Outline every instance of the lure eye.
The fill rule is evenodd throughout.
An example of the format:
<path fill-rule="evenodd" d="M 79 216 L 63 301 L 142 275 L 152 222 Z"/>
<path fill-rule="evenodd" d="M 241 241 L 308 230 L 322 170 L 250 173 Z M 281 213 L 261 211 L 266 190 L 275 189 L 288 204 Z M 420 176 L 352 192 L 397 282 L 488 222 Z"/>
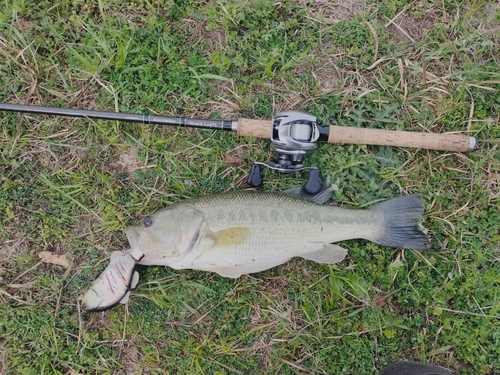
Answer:
<path fill-rule="evenodd" d="M 144 220 L 144 225 L 145 227 L 149 227 L 153 224 L 153 220 L 151 216 L 147 216 Z"/>

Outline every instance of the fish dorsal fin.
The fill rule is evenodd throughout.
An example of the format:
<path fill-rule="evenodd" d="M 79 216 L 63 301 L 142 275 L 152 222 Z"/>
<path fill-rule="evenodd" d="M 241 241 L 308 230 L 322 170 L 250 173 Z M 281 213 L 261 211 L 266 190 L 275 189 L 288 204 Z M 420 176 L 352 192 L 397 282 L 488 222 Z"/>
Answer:
<path fill-rule="evenodd" d="M 327 264 L 332 264 L 337 263 L 341 261 L 345 258 L 347 254 L 347 250 L 337 245 L 331 244 L 325 244 L 319 249 L 306 254 L 301 255 L 301 257 L 310 260 L 314 261 L 318 263 Z"/>
<path fill-rule="evenodd" d="M 325 187 L 320 190 L 317 194 L 311 194 L 306 191 L 303 186 L 298 186 L 282 191 L 283 195 L 284 194 L 297 197 L 315 202 L 315 203 L 322 204 L 326 203 L 333 195 L 333 189 L 330 187 Z"/>

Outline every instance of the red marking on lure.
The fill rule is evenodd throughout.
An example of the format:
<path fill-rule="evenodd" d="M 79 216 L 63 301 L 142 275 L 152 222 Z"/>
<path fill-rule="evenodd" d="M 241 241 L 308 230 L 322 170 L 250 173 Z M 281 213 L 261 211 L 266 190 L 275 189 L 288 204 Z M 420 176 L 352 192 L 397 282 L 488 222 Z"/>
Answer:
<path fill-rule="evenodd" d="M 127 281 L 123 274 L 122 273 L 120 269 L 120 268 L 117 267 L 117 271 L 120 275 L 122 279 L 123 282 L 126 283 L 127 283 Z M 123 266 L 121 262 L 120 261 L 120 265 L 123 271 L 127 271 L 126 270 Z"/>
<path fill-rule="evenodd" d="M 115 294 L 114 290 L 108 276 L 108 274 L 106 274 L 106 278 L 108 282 L 109 287 L 112 293 Z"/>
<path fill-rule="evenodd" d="M 110 269 L 110 273 L 114 283 L 115 282 L 116 282 L 113 271 L 111 270 L 113 269 Z"/>

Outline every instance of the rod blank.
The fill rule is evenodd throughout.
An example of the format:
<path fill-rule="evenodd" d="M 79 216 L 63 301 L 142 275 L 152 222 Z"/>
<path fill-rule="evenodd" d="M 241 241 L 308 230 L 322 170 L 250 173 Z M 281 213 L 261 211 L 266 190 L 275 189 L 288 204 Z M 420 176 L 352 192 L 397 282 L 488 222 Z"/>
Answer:
<path fill-rule="evenodd" d="M 195 119 L 179 117 L 172 117 L 142 114 L 135 114 L 116 112 L 100 111 L 64 108 L 24 105 L 0 103 L 0 110 L 15 112 L 30 113 L 47 115 L 64 116 L 82 118 L 109 120 L 114 120 L 128 122 L 186 127 L 232 131 L 236 130 L 235 124 L 231 121 L 213 120 Z"/>

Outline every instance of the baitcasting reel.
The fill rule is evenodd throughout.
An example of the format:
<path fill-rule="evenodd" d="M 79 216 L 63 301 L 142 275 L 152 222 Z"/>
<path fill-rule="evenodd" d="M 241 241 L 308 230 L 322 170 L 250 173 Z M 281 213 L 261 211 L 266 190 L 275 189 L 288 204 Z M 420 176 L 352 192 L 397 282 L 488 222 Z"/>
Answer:
<path fill-rule="evenodd" d="M 302 171 L 309 171 L 307 181 L 304 187 L 307 193 L 311 194 L 315 194 L 319 192 L 321 188 L 320 171 L 315 167 L 307 167 L 302 164 L 304 158 L 307 152 L 317 147 L 316 142 L 324 137 L 328 137 L 328 128 L 324 128 L 317 125 L 316 121 L 316 117 L 309 114 L 296 111 L 286 111 L 277 114 L 272 121 L 271 128 L 271 147 L 275 150 L 278 155 L 277 159 L 265 162 L 254 162 L 248 177 L 248 184 L 252 187 L 257 187 L 261 186 L 263 182 L 261 174 L 263 166 L 269 168 L 283 174 L 290 174 Z"/>

